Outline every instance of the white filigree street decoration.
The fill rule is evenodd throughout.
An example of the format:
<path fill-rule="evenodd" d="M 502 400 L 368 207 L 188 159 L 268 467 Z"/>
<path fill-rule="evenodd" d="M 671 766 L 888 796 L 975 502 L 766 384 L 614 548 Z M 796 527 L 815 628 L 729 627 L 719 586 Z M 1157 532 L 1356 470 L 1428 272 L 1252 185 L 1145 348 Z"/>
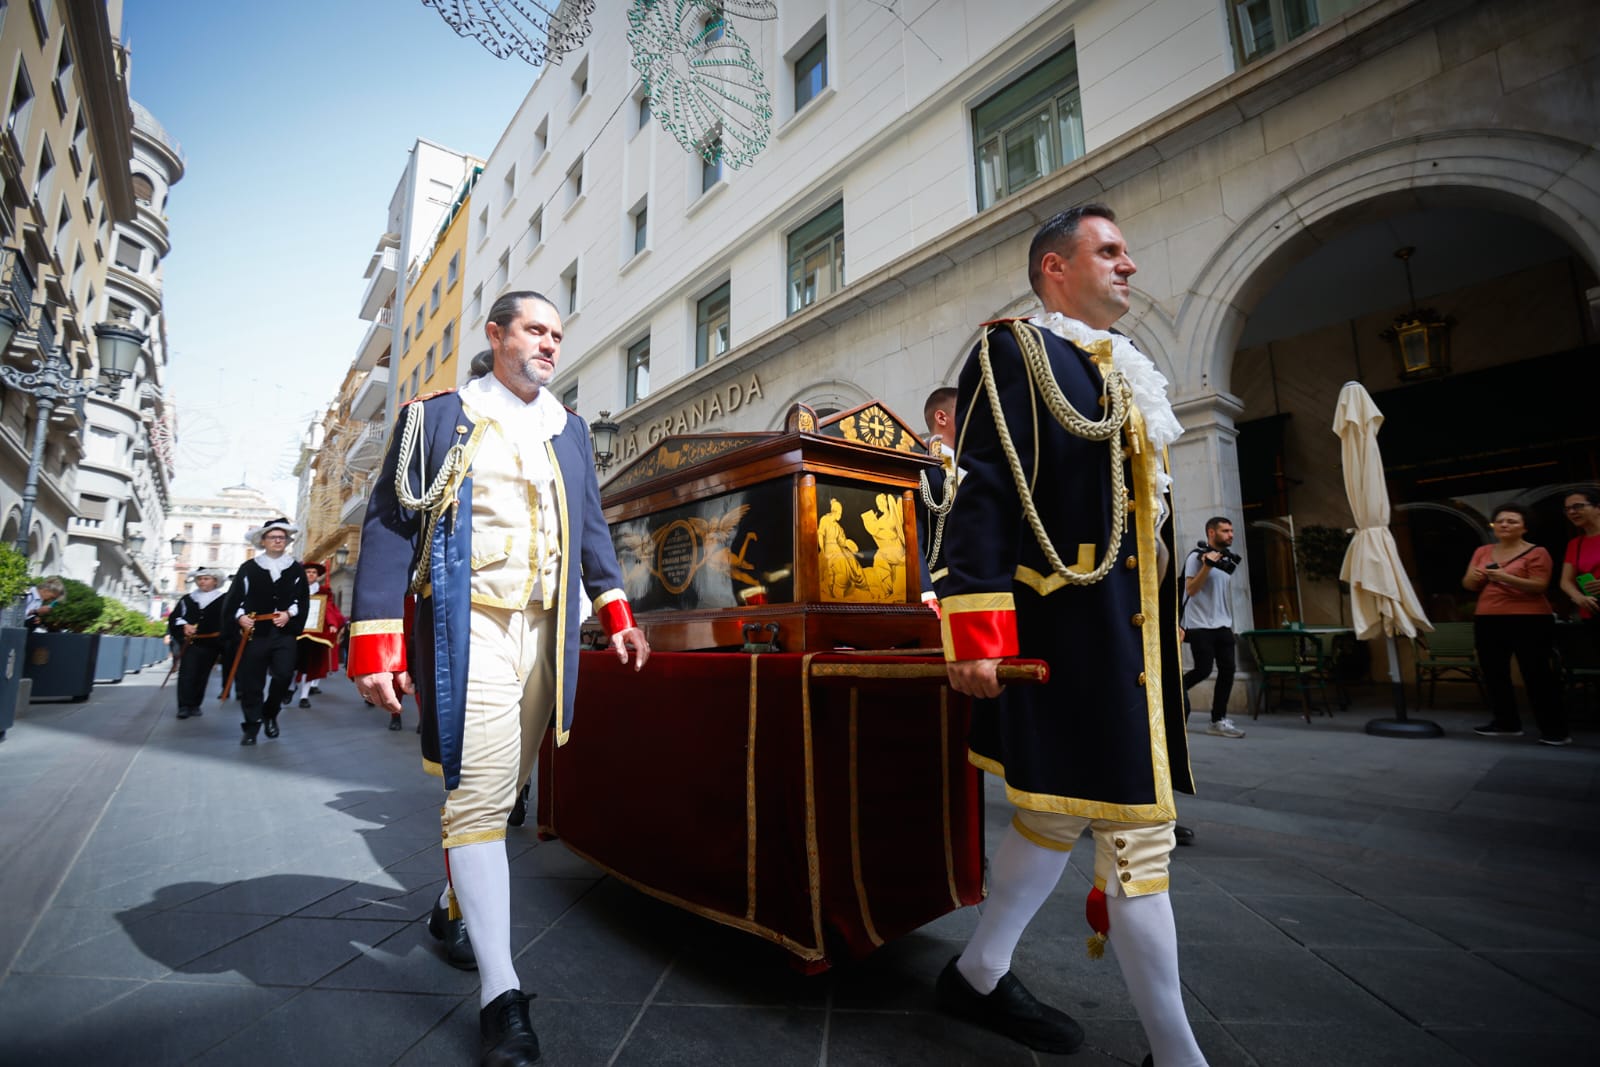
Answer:
<path fill-rule="evenodd" d="M 731 4 L 704 0 L 635 0 L 629 11 L 628 41 L 633 50 L 633 66 L 643 80 L 653 116 L 688 151 L 738 169 L 751 163 L 767 144 L 772 116 L 770 91 L 749 47 L 725 17 L 728 11 L 776 9 L 774 5 L 745 0 Z"/>
<path fill-rule="evenodd" d="M 424 5 L 435 10 L 458 35 L 475 38 L 490 53 L 502 59 L 515 55 L 536 67 L 547 62 L 559 63 L 564 55 L 582 46 L 592 30 L 589 19 L 596 11 L 594 0 L 567 0 L 551 5 L 535 0 L 421 0 Z"/>

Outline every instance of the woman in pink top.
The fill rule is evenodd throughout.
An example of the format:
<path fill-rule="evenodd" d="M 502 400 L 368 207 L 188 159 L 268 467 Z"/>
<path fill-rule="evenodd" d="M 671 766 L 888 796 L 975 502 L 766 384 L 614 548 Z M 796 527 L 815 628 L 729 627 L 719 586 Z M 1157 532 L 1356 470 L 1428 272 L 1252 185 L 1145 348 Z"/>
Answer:
<path fill-rule="evenodd" d="M 1548 551 L 1525 540 L 1527 513 L 1519 504 L 1503 504 L 1494 510 L 1491 523 L 1497 542 L 1477 548 L 1461 584 L 1467 589 L 1479 593 L 1474 618 L 1476 648 L 1494 718 L 1474 731 L 1485 736 L 1519 735 L 1523 734 L 1511 677 L 1511 659 L 1515 655 L 1527 689 L 1529 702 L 1541 732 L 1540 743 L 1563 746 L 1571 743 L 1553 664 L 1554 617 L 1545 593 L 1552 575 L 1552 561 Z"/>

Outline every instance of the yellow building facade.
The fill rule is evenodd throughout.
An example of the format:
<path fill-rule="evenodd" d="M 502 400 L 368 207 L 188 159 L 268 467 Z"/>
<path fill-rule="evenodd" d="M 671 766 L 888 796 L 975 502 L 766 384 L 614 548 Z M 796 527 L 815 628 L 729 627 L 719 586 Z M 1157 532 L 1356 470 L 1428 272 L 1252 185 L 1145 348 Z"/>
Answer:
<path fill-rule="evenodd" d="M 482 167 L 474 167 L 458 190 L 431 241 L 408 267 L 403 314 L 396 328 L 396 358 L 392 359 L 400 402 L 443 389 L 452 388 L 466 376 L 462 365 L 479 349 L 462 337 L 462 300 L 470 201 Z"/>

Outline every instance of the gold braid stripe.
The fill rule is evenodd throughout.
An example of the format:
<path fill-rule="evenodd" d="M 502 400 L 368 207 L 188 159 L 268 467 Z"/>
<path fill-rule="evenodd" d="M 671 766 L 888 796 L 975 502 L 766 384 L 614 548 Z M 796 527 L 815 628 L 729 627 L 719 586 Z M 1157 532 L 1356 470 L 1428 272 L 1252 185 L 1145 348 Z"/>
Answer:
<path fill-rule="evenodd" d="M 989 352 L 989 334 L 986 329 L 978 349 L 982 382 L 991 406 L 998 437 L 1016 485 L 1024 515 L 1054 574 L 1067 584 L 1086 586 L 1102 581 L 1114 563 L 1126 530 L 1126 509 L 1121 502 L 1127 498 L 1119 436 L 1128 419 L 1131 392 L 1120 370 L 1104 368 L 1103 394 L 1109 410 L 1104 420 L 1091 421 L 1071 406 L 1052 373 L 1040 330 L 1024 322 L 1010 322 L 1029 378 L 1030 390 L 1036 386 L 1050 415 L 1066 432 L 1089 441 L 1108 441 L 1112 497 L 1110 538 L 1104 557 L 1092 571 L 1083 573 L 1067 568 L 1045 530 L 1003 412 Z M 1036 464 L 1038 456 L 1037 433 L 1035 437 Z"/>

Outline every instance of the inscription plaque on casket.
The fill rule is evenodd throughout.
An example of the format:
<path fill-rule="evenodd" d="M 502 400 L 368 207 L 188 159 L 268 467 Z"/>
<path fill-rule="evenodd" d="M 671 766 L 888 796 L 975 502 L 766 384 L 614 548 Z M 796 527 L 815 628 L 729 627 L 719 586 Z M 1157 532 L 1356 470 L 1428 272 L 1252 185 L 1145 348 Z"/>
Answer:
<path fill-rule="evenodd" d="M 678 651 L 739 648 L 749 623 L 765 634 L 776 623 L 778 647 L 787 652 L 845 647 L 889 649 L 938 646 L 938 618 L 923 604 L 914 508 L 920 471 L 936 463 L 914 430 L 877 401 L 851 410 L 820 419 L 808 408 L 796 404 L 781 432 L 669 437 L 625 467 L 604 488 L 603 501 L 631 604 L 655 649 Z"/>

